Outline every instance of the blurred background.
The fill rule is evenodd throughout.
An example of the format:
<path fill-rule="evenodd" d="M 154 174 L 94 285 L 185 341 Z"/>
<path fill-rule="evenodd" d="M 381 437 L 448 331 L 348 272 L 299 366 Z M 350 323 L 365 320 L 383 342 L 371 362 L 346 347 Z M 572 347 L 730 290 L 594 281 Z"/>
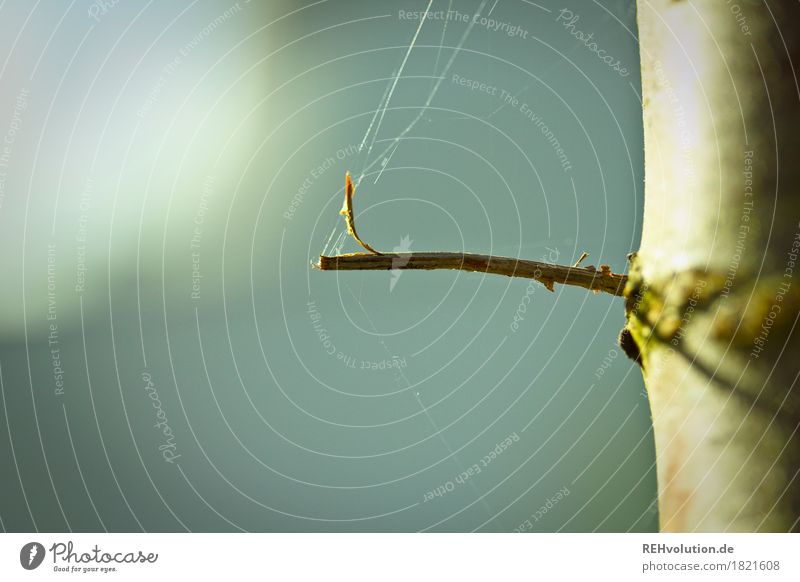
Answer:
<path fill-rule="evenodd" d="M 634 2 L 629 1 L 432 0 L 407 1 L 325 0 L 310 2 L 11 0 L 0 3 L 0 231 L 4 284 L 0 288 L 0 526 L 8 531 L 656 531 L 654 448 L 641 374 L 615 343 L 625 320 L 622 299 L 559 286 L 552 292 L 526 280 L 457 272 L 321 272 L 311 267 L 321 253 L 357 252 L 339 213 L 347 169 L 358 183 L 355 205 L 360 235 L 378 250 L 469 251 L 571 264 L 586 250 L 586 264 L 609 264 L 615 272 L 626 272 L 626 254 L 638 248 L 644 180 Z"/>

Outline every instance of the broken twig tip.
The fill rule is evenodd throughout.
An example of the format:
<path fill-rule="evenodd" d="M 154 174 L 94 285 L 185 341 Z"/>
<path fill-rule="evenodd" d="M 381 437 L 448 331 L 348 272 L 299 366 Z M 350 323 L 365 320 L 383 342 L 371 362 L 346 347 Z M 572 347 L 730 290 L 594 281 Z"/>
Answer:
<path fill-rule="evenodd" d="M 356 231 L 352 200 L 354 194 L 355 188 L 351 179 L 349 171 L 345 175 L 345 199 L 340 214 L 344 215 L 347 223 L 347 231 L 361 247 L 376 255 L 381 254 L 366 243 L 361 240 Z"/>

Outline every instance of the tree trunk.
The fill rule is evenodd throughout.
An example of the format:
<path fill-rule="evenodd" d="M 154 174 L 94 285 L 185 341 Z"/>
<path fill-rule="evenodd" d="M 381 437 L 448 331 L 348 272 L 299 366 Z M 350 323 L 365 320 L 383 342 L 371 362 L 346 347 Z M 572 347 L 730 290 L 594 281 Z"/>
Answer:
<path fill-rule="evenodd" d="M 638 6 L 645 141 L 645 214 L 641 250 L 632 260 L 626 294 L 627 326 L 639 349 L 653 417 L 657 457 L 661 530 L 666 531 L 798 531 L 800 453 L 798 379 L 800 356 L 797 324 L 800 302 L 800 265 L 796 264 L 800 241 L 800 95 L 793 64 L 800 64 L 800 4 L 795 0 L 763 2 L 704 0 L 639 0 Z"/>

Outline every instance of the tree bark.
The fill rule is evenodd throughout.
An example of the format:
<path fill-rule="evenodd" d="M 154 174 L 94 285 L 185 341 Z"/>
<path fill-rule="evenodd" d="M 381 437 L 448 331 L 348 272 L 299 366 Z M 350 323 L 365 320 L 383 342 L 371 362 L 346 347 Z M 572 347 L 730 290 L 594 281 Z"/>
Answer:
<path fill-rule="evenodd" d="M 626 291 L 627 327 L 639 347 L 654 425 L 659 489 L 660 526 L 663 531 L 797 531 L 800 514 L 800 453 L 798 379 L 800 365 L 797 321 L 800 310 L 800 269 L 796 263 L 800 240 L 800 96 L 794 65 L 800 64 L 800 3 L 794 0 L 757 3 L 710 0 L 638 0 L 638 13 L 642 74 L 646 186 L 642 245 L 632 264 Z"/>

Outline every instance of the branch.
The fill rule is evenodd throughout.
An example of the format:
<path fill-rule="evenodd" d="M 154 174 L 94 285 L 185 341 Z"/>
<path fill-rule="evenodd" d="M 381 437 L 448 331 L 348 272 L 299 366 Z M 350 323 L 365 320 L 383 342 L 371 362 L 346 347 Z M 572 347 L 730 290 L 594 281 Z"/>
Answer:
<path fill-rule="evenodd" d="M 626 275 L 612 273 L 606 265 L 602 265 L 599 272 L 592 266 L 584 268 L 558 265 L 530 260 L 466 253 L 440 252 L 414 252 L 412 253 L 388 253 L 379 255 L 359 253 L 330 256 L 321 256 L 317 267 L 321 270 L 379 270 L 412 269 L 422 270 L 451 269 L 534 279 L 540 282 L 552 292 L 554 283 L 583 287 L 596 292 L 600 291 L 621 297 L 627 280 Z"/>
<path fill-rule="evenodd" d="M 353 207 L 353 197 L 355 190 L 348 171 L 345 177 L 345 200 L 340 214 L 345 216 L 348 232 L 361 247 L 373 254 L 358 253 L 330 256 L 321 255 L 319 264 L 314 266 L 322 270 L 379 270 L 416 269 L 420 270 L 451 269 L 535 279 L 552 292 L 555 283 L 578 286 L 597 292 L 601 291 L 617 296 L 622 296 L 628 276 L 612 273 L 607 265 L 602 265 L 599 272 L 592 266 L 584 268 L 578 267 L 588 255 L 585 251 L 572 267 L 521 259 L 465 253 L 437 252 L 393 253 L 380 253 L 361 240 L 356 231 Z"/>

